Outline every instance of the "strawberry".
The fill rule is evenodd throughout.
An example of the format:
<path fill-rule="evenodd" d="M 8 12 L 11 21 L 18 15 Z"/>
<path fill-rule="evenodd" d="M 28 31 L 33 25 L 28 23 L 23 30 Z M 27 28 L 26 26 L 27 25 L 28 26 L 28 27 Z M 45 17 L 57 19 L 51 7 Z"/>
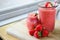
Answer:
<path fill-rule="evenodd" d="M 47 37 L 49 33 L 48 30 L 44 29 L 42 32 L 42 37 Z"/>
<path fill-rule="evenodd" d="M 41 32 L 37 31 L 34 32 L 34 37 L 39 38 L 41 37 Z"/>
<path fill-rule="evenodd" d="M 42 29 L 43 29 L 41 24 L 38 24 L 35 29 L 37 31 L 42 31 Z"/>
<path fill-rule="evenodd" d="M 34 34 L 35 30 L 29 30 L 29 33 L 32 37 Z"/>
<path fill-rule="evenodd" d="M 50 2 L 47 2 L 45 5 L 45 7 L 52 7 L 54 5 Z"/>

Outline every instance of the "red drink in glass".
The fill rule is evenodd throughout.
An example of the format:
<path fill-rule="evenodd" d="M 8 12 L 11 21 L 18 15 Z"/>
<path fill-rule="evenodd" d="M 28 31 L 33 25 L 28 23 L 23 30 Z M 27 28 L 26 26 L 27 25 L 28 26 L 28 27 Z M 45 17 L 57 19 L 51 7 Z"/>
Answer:
<path fill-rule="evenodd" d="M 28 16 L 27 21 L 27 26 L 28 30 L 34 30 L 34 29 L 38 23 L 38 21 L 37 17 L 34 13 L 30 13 Z"/>
<path fill-rule="evenodd" d="M 43 7 L 39 7 L 39 11 L 38 9 L 39 13 L 39 19 L 40 19 L 43 26 L 44 27 L 49 31 L 53 31 L 54 29 L 55 23 L 55 19 L 56 11 L 55 7 L 51 7 L 47 8 Z"/>

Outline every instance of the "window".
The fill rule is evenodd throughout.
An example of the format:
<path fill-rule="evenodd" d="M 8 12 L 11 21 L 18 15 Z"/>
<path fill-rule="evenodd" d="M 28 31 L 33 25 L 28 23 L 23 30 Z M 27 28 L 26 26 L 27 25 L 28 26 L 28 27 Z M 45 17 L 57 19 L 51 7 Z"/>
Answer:
<path fill-rule="evenodd" d="M 12 18 L 17 16 L 21 16 L 23 14 L 27 14 L 25 13 L 31 12 L 37 10 L 37 6 L 38 8 L 37 4 L 41 2 L 41 0 L 1 0 L 0 3 L 0 24 L 3 25 L 2 21 Z M 6 25 L 6 22 L 5 23 Z"/>

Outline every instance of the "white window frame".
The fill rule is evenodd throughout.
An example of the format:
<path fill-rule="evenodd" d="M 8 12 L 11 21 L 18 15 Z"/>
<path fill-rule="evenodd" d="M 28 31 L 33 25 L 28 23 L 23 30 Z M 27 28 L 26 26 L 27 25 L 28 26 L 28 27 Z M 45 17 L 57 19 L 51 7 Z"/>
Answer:
<path fill-rule="evenodd" d="M 39 0 L 34 0 L 32 3 L 28 3 L 29 4 L 23 5 L 23 6 L 17 6 L 12 8 L 12 7 L 8 9 L 5 9 L 0 11 L 1 15 L 0 15 L 0 26 L 22 19 L 23 17 L 22 17 L 22 14 L 26 15 L 26 13 L 33 12 L 33 11 L 36 11 L 38 9 L 38 6 L 37 6 L 38 4 L 41 3 L 42 1 Z M 17 15 L 18 17 L 21 17 L 20 19 L 19 18 L 17 18 Z M 13 18 L 14 20 L 12 20 Z M 25 17 L 26 17 L 26 16 Z M 16 18 L 17 18 L 17 19 Z"/>

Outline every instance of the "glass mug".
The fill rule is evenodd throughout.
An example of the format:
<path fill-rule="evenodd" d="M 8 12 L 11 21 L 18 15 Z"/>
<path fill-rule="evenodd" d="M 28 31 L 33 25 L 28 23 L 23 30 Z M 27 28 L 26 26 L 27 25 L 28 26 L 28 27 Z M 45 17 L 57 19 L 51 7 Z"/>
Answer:
<path fill-rule="evenodd" d="M 47 7 L 41 6 L 44 4 L 39 4 L 38 10 L 39 14 L 39 20 L 41 20 L 41 25 L 42 23 L 43 27 L 46 27 L 44 28 L 51 32 L 54 30 L 55 25 L 55 21 L 56 15 L 59 11 L 59 9 L 57 7 L 58 5 L 51 7 L 45 8 Z"/>

